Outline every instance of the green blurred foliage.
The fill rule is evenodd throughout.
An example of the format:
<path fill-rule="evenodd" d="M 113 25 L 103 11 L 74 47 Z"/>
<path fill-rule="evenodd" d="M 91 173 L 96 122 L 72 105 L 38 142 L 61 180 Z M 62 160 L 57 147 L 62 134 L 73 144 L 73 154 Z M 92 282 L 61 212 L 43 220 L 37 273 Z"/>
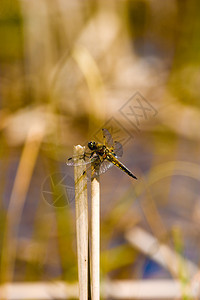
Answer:
<path fill-rule="evenodd" d="M 20 4 L 18 0 L 1 0 L 0 17 L 0 38 L 1 42 L 0 53 L 0 59 L 1 65 L 5 65 L 20 61 L 23 57 L 23 19 L 20 8 Z"/>

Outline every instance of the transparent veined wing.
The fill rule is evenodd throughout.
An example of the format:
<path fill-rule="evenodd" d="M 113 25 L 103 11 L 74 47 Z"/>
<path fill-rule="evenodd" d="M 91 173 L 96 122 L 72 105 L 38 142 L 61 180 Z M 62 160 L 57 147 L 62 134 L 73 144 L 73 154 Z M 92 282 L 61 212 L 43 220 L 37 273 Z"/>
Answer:
<path fill-rule="evenodd" d="M 107 129 L 103 128 L 102 130 L 103 134 L 103 138 L 105 139 L 106 144 L 108 147 L 112 147 L 113 145 L 113 139 L 110 133 Z"/>
<path fill-rule="evenodd" d="M 110 162 L 105 160 L 106 161 L 104 161 L 100 164 L 99 173 L 100 174 L 104 173 L 113 166 L 113 163 Z"/>
<path fill-rule="evenodd" d="M 104 173 L 113 166 L 113 163 L 112 163 L 108 161 L 104 160 L 101 164 L 100 162 L 99 168 L 94 169 L 93 171 L 93 175 L 97 176 L 102 174 L 103 173 Z"/>
<path fill-rule="evenodd" d="M 74 166 L 85 165 L 93 163 L 98 159 L 98 158 L 99 157 L 94 155 L 91 159 L 90 156 L 91 155 L 82 154 L 84 155 L 75 156 L 68 158 L 68 159 L 66 163 L 69 166 Z"/>
<path fill-rule="evenodd" d="M 122 157 L 123 155 L 123 147 L 121 143 L 116 141 L 114 143 L 113 151 L 116 157 Z"/>

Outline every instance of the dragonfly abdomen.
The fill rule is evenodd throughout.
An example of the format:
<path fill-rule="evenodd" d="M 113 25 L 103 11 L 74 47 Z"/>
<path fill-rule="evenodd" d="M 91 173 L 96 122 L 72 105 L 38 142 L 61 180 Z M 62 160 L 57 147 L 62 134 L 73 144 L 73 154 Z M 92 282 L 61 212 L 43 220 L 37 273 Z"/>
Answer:
<path fill-rule="evenodd" d="M 107 154 L 106 159 L 111 162 L 116 166 L 122 170 L 127 174 L 135 179 L 136 179 L 138 178 L 134 175 L 132 173 L 129 169 L 122 164 L 119 160 L 114 157 L 116 156 L 109 154 Z"/>

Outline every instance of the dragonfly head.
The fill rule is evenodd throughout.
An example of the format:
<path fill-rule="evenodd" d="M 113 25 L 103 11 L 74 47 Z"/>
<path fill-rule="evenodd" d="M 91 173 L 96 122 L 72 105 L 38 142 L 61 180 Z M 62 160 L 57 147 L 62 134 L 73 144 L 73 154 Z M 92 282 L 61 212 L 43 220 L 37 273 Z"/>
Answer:
<path fill-rule="evenodd" d="M 91 150 L 96 150 L 96 142 L 89 142 L 88 144 L 88 148 Z"/>

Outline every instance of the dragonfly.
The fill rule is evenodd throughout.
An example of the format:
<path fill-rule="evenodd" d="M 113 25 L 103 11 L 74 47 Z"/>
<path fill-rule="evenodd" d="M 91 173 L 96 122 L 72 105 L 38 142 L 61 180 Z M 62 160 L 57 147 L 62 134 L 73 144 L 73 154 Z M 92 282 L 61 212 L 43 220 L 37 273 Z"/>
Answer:
<path fill-rule="evenodd" d="M 137 178 L 123 163 L 118 160 L 118 158 L 122 157 L 123 153 L 123 147 L 119 141 L 113 141 L 112 135 L 110 133 L 106 128 L 102 128 L 103 139 L 103 143 L 99 143 L 94 141 L 91 141 L 87 144 L 89 151 L 84 152 L 84 154 L 77 157 L 73 156 L 73 157 L 68 158 L 67 163 L 68 166 L 74 166 L 86 164 L 90 164 L 92 167 L 92 176 L 97 176 L 104 173 L 114 165 L 120 169 L 132 178 L 137 179 Z"/>

